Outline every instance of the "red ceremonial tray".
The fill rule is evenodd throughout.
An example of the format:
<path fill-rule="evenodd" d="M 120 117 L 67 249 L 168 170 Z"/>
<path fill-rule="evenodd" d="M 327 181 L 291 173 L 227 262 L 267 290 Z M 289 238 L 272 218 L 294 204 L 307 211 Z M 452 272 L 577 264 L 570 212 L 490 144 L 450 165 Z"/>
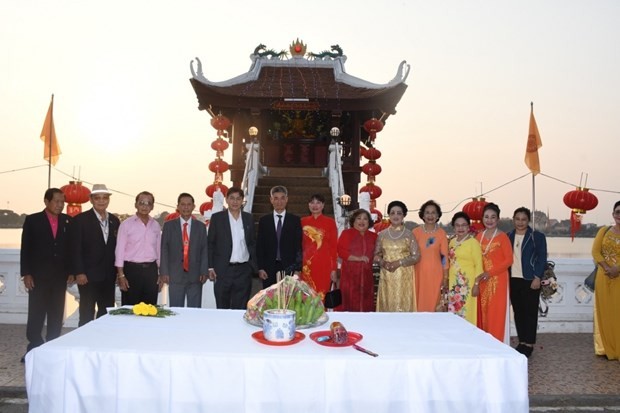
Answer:
<path fill-rule="evenodd" d="M 324 336 L 331 336 L 331 330 L 325 330 L 321 331 L 314 332 L 310 334 L 310 338 L 317 343 L 324 346 L 333 347 L 342 347 L 351 346 L 362 340 L 363 335 L 359 333 L 348 331 L 348 335 L 346 343 L 340 344 L 336 343 L 330 340 L 318 341 L 318 338 Z"/>
<path fill-rule="evenodd" d="M 295 344 L 305 339 L 305 334 L 296 330 L 293 340 L 280 342 L 270 341 L 264 338 L 263 330 L 255 332 L 251 335 L 255 340 L 262 344 L 274 346 L 286 346 Z"/>

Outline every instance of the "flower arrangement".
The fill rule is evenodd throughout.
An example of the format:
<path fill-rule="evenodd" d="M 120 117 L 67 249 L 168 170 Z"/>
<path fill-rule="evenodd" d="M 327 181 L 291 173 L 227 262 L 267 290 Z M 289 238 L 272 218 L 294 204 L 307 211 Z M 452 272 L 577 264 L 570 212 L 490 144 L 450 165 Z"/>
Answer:
<path fill-rule="evenodd" d="M 325 311 L 321 295 L 312 289 L 307 283 L 292 276 L 284 276 L 279 282 L 265 289 L 258 292 L 248 303 L 246 312 L 244 318 L 251 324 L 262 325 L 263 319 L 263 311 L 271 309 L 287 309 L 296 311 L 296 322 L 297 326 L 305 326 L 315 324 L 324 313 Z"/>
<path fill-rule="evenodd" d="M 163 308 L 163 306 L 148 304 L 141 302 L 138 304 L 134 305 L 130 308 L 126 307 L 123 307 L 109 311 L 109 314 L 114 315 L 132 315 L 145 316 L 156 317 L 161 318 L 169 316 L 176 315 L 172 310 Z"/>

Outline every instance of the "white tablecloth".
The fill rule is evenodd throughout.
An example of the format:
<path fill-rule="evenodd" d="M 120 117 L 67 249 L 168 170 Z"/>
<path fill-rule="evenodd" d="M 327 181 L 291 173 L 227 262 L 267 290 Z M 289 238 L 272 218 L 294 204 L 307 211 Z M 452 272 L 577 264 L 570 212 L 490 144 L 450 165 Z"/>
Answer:
<path fill-rule="evenodd" d="M 303 331 L 307 337 L 302 342 L 286 347 L 269 346 L 256 342 L 250 335 L 257 330 L 242 319 L 243 312 L 231 310 L 175 309 L 179 315 L 162 319 L 132 316 L 106 316 L 29 352 L 26 359 L 26 377 L 30 412 L 103 412 L 107 413 L 208 412 L 250 412 L 254 413 L 329 412 L 527 412 L 528 404 L 527 361 L 525 357 L 454 315 L 423 313 L 330 313 L 330 321 L 341 321 L 349 331 L 360 332 L 364 337 L 359 344 L 379 354 L 375 359 L 350 347 L 332 348 L 321 346 L 308 338 L 310 332 L 329 328 L 329 322 L 321 327 Z"/>

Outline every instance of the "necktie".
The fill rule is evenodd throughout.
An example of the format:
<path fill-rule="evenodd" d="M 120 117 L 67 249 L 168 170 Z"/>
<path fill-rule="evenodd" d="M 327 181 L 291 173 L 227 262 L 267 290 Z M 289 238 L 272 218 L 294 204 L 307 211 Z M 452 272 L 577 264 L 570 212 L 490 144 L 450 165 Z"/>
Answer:
<path fill-rule="evenodd" d="M 280 261 L 281 260 L 280 251 L 280 242 L 282 230 L 282 215 L 277 214 L 278 220 L 276 228 L 277 244 L 277 253 L 276 260 Z"/>
<path fill-rule="evenodd" d="M 189 271 L 189 240 L 187 228 L 188 224 L 187 222 L 183 224 L 182 238 L 183 236 L 183 268 L 185 272 Z"/>

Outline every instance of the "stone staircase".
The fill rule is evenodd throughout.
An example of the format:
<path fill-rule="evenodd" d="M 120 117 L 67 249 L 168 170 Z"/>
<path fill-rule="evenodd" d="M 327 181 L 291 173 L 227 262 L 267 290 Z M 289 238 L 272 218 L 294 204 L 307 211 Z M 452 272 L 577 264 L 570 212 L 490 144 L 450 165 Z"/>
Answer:
<path fill-rule="evenodd" d="M 288 189 L 288 200 L 287 211 L 301 217 L 309 215 L 308 202 L 310 196 L 316 193 L 323 195 L 326 199 L 324 213 L 325 215 L 333 217 L 333 203 L 328 178 L 323 175 L 323 168 L 300 168 L 278 167 L 269 167 L 269 176 L 262 176 L 258 181 L 255 193 L 252 212 L 256 223 L 261 216 L 272 212 L 272 207 L 270 200 L 270 190 L 273 186 L 282 185 Z"/>

